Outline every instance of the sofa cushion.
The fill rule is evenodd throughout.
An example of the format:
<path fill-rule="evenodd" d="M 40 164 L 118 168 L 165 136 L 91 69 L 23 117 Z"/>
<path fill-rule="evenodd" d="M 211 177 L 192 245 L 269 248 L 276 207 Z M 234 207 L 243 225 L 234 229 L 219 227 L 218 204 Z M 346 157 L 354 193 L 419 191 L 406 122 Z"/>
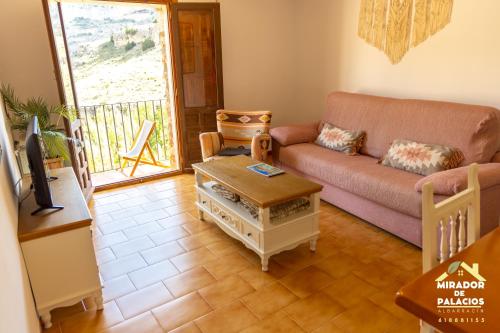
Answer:
<path fill-rule="evenodd" d="M 331 124 L 325 123 L 315 143 L 326 148 L 341 152 L 350 155 L 356 155 L 361 148 L 363 144 L 365 137 L 366 132 L 362 131 L 353 131 L 342 129 Z"/>
<path fill-rule="evenodd" d="M 381 162 L 382 165 L 395 168 L 414 173 L 426 176 L 436 172 L 457 168 L 464 159 L 463 154 L 457 149 L 441 145 L 419 143 L 407 140 L 397 139 L 392 144 L 387 153 Z"/>
<path fill-rule="evenodd" d="M 475 162 L 482 163 L 490 162 L 495 152 L 500 151 L 500 111 L 491 107 L 434 101 L 399 99 L 347 93 L 336 92 L 329 95 L 327 102 L 327 111 L 324 115 L 322 120 L 343 128 L 366 131 L 367 135 L 365 143 L 360 152 L 377 158 L 381 158 L 395 139 L 402 138 L 418 142 L 426 142 L 458 148 L 465 156 L 462 166 Z"/>
<path fill-rule="evenodd" d="M 422 176 L 396 169 L 385 167 L 379 164 L 377 159 L 364 155 L 349 156 L 311 143 L 304 143 L 280 148 L 280 162 L 294 169 L 322 180 L 337 187 L 408 215 L 419 218 L 421 217 L 421 193 L 415 191 L 415 184 Z"/>
<path fill-rule="evenodd" d="M 318 133 L 318 122 L 310 124 L 296 125 L 282 126 L 273 128 L 270 130 L 270 134 L 275 141 L 284 146 L 294 144 L 311 142 L 317 139 Z"/>
<path fill-rule="evenodd" d="M 499 151 L 497 152 L 496 152 L 491 161 L 491 162 L 496 163 L 500 163 L 500 151 Z"/>

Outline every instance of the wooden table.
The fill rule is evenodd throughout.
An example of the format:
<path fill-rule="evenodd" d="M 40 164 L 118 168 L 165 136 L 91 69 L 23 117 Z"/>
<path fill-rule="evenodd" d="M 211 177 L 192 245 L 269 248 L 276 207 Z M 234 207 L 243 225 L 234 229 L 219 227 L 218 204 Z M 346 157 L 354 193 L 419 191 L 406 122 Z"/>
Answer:
<path fill-rule="evenodd" d="M 310 241 L 310 247 L 314 252 L 319 232 L 318 218 L 319 214 L 319 193 L 322 189 L 322 185 L 317 184 L 306 179 L 286 173 L 272 177 L 268 177 L 255 173 L 245 167 L 260 163 L 245 156 L 235 156 L 192 165 L 196 173 L 197 205 L 202 221 L 205 214 L 213 218 L 220 228 L 229 235 L 241 241 L 261 257 L 262 270 L 267 271 L 268 267 L 268 260 L 271 255 L 293 248 L 304 242 Z M 286 217 L 277 222 L 270 218 L 270 206 L 290 201 L 302 197 L 308 197 L 311 206 L 306 210 Z M 212 190 L 212 184 L 219 183 L 231 191 L 248 200 L 258 207 L 258 218 L 254 217 L 239 204 L 224 198 Z M 203 177 L 207 178 L 211 181 L 205 182 Z"/>
<path fill-rule="evenodd" d="M 424 274 L 399 290 L 396 297 L 397 304 L 429 324 L 443 332 L 463 333 L 468 332 L 486 332 L 491 333 L 500 332 L 500 227 L 494 230 L 458 254 Z M 448 270 L 450 264 L 459 260 L 471 267 L 476 263 L 480 276 L 485 279 L 484 284 L 484 289 L 463 289 L 464 295 L 453 297 L 454 290 L 448 289 L 438 289 L 436 279 Z M 484 306 L 466 308 L 455 305 L 455 308 L 443 308 L 450 305 L 442 305 L 438 309 L 437 302 L 438 298 L 478 298 L 484 298 Z M 446 277 L 443 281 L 451 281 L 456 282 L 461 281 L 478 282 L 477 278 L 470 274 L 468 270 L 460 266 L 456 272 Z M 460 292 L 460 288 L 455 290 Z M 456 313 L 446 313 L 453 311 Z M 466 322 L 471 320 L 475 322 Z"/>
<path fill-rule="evenodd" d="M 61 211 L 46 210 L 36 215 L 30 215 L 37 207 L 33 193 L 22 204 L 19 211 L 18 236 L 28 273 L 36 305 L 36 309 L 44 324 L 45 328 L 50 328 L 52 324 L 50 311 L 55 308 L 73 305 L 87 297 L 94 297 L 98 308 L 103 309 L 101 286 L 93 244 L 91 230 L 92 217 L 88 209 L 87 204 L 72 168 L 68 167 L 59 169 L 51 170 L 51 175 L 59 179 L 50 182 L 52 197 L 55 204 L 65 206 Z"/>

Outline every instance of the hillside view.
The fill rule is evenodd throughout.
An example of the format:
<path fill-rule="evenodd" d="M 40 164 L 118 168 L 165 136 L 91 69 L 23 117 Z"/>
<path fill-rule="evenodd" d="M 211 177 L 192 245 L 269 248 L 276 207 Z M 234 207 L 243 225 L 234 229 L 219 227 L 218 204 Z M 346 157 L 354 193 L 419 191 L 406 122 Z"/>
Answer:
<path fill-rule="evenodd" d="M 66 38 L 76 90 L 90 170 L 93 173 L 119 169 L 123 162 L 118 152 L 130 149 L 133 141 L 142 123 L 147 119 L 155 122 L 155 130 L 149 141 L 156 159 L 175 168 L 175 151 L 174 147 L 172 111 L 170 107 L 164 75 L 163 54 L 159 36 L 161 15 L 155 6 L 149 5 L 98 4 L 90 3 L 62 2 L 61 6 Z M 64 51 L 64 41 L 56 3 L 52 2 L 50 7 L 53 27 L 68 105 L 72 103 L 68 66 Z"/>
<path fill-rule="evenodd" d="M 155 7 L 143 5 L 137 6 L 88 4 L 74 3 L 63 3 L 62 8 L 66 34 L 78 99 L 80 106 L 85 106 L 123 102 L 132 102 L 146 100 L 164 99 L 166 95 L 166 87 L 163 77 L 162 53 L 159 41 L 158 16 Z M 62 33 L 56 28 L 56 39 L 62 40 Z"/>

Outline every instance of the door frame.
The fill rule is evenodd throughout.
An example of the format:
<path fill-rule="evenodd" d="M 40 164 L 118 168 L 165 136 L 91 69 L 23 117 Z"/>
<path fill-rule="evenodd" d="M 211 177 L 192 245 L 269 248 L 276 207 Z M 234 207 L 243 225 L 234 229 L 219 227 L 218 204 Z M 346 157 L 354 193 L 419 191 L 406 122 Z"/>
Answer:
<path fill-rule="evenodd" d="M 51 20 L 48 0 L 42 0 L 47 30 L 49 38 L 52 59 L 55 71 L 56 82 L 58 87 L 59 102 L 63 105 L 67 104 L 61 72 L 55 39 Z M 73 103 L 75 107 L 76 115 L 79 119 L 79 112 L 77 94 L 74 83 L 71 61 L 69 55 L 67 42 L 65 34 L 64 22 L 62 17 L 62 13 L 60 3 L 58 3 L 58 14 L 61 26 L 64 41 L 64 45 L 69 73 L 70 83 L 73 95 Z M 69 150 L 72 168 L 82 188 L 86 201 L 89 202 L 95 189 L 94 185 L 90 185 L 86 192 L 80 179 L 81 174 L 80 170 L 80 166 L 78 162 L 77 151 L 72 144 L 67 144 Z M 64 118 L 63 119 L 65 134 L 69 138 L 73 137 L 72 123 L 70 119 Z M 92 183 L 90 172 L 87 165 L 88 180 Z"/>
<path fill-rule="evenodd" d="M 176 119 L 175 124 L 176 137 L 178 146 L 177 150 L 178 158 L 178 170 L 167 172 L 163 172 L 158 174 L 125 180 L 96 187 L 91 192 L 96 191 L 96 192 L 149 181 L 175 176 L 184 172 L 183 165 L 183 138 L 180 132 L 180 126 L 178 104 L 176 91 L 177 91 L 175 75 L 176 71 L 176 64 L 173 49 L 173 39 L 171 30 L 172 22 L 172 7 L 172 3 L 175 3 L 179 0 L 115 0 L 111 1 L 103 0 L 94 0 L 88 2 L 102 2 L 129 3 L 153 5 L 165 5 L 167 8 L 168 37 L 169 41 L 172 75 L 172 87 L 174 91 L 174 115 Z M 66 104 L 66 100 L 64 92 L 64 87 L 54 34 L 50 15 L 49 0 L 41 0 L 42 2 L 50 48 L 57 86 L 59 101 L 62 105 Z M 70 78 L 74 96 L 74 103 L 78 113 L 78 107 L 70 59 L 67 54 Z M 69 138 L 71 130 L 71 123 L 69 119 L 63 118 L 65 133 Z M 72 166 L 74 170 L 78 168 L 78 164 L 74 157 L 74 151 L 72 146 L 68 145 L 70 152 Z M 65 39 L 64 43 L 67 50 L 67 43 Z"/>
<path fill-rule="evenodd" d="M 200 3 L 192 3 L 185 2 L 169 5 L 169 22 L 170 26 L 171 50 L 173 65 L 175 99 L 177 118 L 178 132 L 180 147 L 180 160 L 182 172 L 193 173 L 193 169 L 187 166 L 188 146 L 187 140 L 182 133 L 187 133 L 184 115 L 184 90 L 182 74 L 182 60 L 177 55 L 175 50 L 180 50 L 179 28 L 178 15 L 173 15 L 180 10 L 211 10 L 214 16 L 215 60 L 216 64 L 220 64 L 220 66 L 216 66 L 217 95 L 218 105 L 219 108 L 224 108 L 223 79 L 222 56 L 222 46 L 220 12 L 220 3 L 216 2 Z M 210 111 L 210 107 L 196 108 L 202 111 Z"/>

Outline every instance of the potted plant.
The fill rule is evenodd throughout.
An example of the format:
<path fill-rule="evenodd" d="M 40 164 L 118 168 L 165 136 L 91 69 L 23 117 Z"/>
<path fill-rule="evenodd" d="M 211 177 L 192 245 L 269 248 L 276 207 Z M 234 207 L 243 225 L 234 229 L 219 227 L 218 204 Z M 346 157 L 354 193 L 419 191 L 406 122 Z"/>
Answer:
<path fill-rule="evenodd" d="M 18 134 L 18 138 L 22 141 L 24 138 L 30 120 L 37 115 L 42 138 L 46 149 L 47 158 L 46 161 L 48 168 L 53 168 L 64 167 L 64 160 L 70 161 L 68 148 L 66 142 L 68 139 L 62 129 L 60 123 L 63 118 L 69 119 L 71 113 L 70 109 L 62 105 L 50 106 L 41 98 L 30 98 L 25 102 L 21 102 L 10 85 L 2 85 L 0 92 L 7 108 L 7 114 L 12 130 Z"/>

